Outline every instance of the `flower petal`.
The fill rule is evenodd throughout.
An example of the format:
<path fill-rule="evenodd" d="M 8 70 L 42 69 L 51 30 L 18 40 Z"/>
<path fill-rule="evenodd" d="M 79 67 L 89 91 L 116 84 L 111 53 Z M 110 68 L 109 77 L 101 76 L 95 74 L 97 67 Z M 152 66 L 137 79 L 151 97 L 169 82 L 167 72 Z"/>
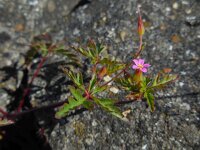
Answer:
<path fill-rule="evenodd" d="M 148 64 L 144 64 L 143 66 L 146 68 L 150 67 L 152 65 Z"/>
<path fill-rule="evenodd" d="M 138 69 L 138 66 L 134 65 L 133 64 L 132 69 Z"/>
<path fill-rule="evenodd" d="M 137 66 L 139 63 L 138 59 L 133 59 L 133 61 Z"/>
<path fill-rule="evenodd" d="M 142 70 L 141 71 L 145 73 L 146 71 L 147 73 L 147 68 L 142 68 Z"/>
<path fill-rule="evenodd" d="M 138 60 L 139 64 L 143 65 L 144 63 L 144 59 L 140 59 Z"/>

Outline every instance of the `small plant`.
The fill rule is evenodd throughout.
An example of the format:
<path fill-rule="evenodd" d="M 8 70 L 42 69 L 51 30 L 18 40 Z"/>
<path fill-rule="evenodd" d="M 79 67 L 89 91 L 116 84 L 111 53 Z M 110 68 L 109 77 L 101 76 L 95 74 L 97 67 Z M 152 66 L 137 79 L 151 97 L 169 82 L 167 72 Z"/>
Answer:
<path fill-rule="evenodd" d="M 90 74 L 90 78 L 89 82 L 85 82 L 82 72 L 78 70 L 70 70 L 63 67 L 62 68 L 64 72 L 73 82 L 75 86 L 69 86 L 70 91 L 71 95 L 66 103 L 57 111 L 56 116 L 57 119 L 64 117 L 68 114 L 70 110 L 73 110 L 77 108 L 84 107 L 90 110 L 94 109 L 98 106 L 115 116 L 120 118 L 124 117 L 123 113 L 119 109 L 116 104 L 121 102 L 116 100 L 101 95 L 110 95 L 108 93 L 112 87 L 110 84 L 112 82 L 120 88 L 120 90 L 124 90 L 128 93 L 127 98 L 136 100 L 145 98 L 152 112 L 155 110 L 154 103 L 154 95 L 155 91 L 164 87 L 171 82 L 177 79 L 177 75 L 172 75 L 168 73 L 161 72 L 153 77 L 148 76 L 145 74 L 151 65 L 147 63 L 144 63 L 144 59 L 140 58 L 142 50 L 143 50 L 142 39 L 144 32 L 144 28 L 139 8 L 138 9 L 138 32 L 140 41 L 138 51 L 133 57 L 131 62 L 125 63 L 121 62 L 116 59 L 112 59 L 107 56 L 105 57 L 102 52 L 106 50 L 106 47 L 99 43 L 95 43 L 93 40 L 89 40 L 85 48 L 81 47 L 71 47 L 79 56 L 80 54 L 86 59 L 88 59 L 91 65 Z"/>
<path fill-rule="evenodd" d="M 118 106 L 121 103 L 144 99 L 146 100 L 151 111 L 155 111 L 154 102 L 154 93 L 158 90 L 163 88 L 171 82 L 177 80 L 177 75 L 168 74 L 171 71 L 160 71 L 156 76 L 147 75 L 148 69 L 151 65 L 145 62 L 143 58 L 141 58 L 141 53 L 144 49 L 143 42 L 143 34 L 145 32 L 140 11 L 138 6 L 138 24 L 139 44 L 138 49 L 132 58 L 132 60 L 127 63 L 122 62 L 105 55 L 106 47 L 100 43 L 96 43 L 92 40 L 88 41 L 85 47 L 74 47 L 66 48 L 62 42 L 54 44 L 48 34 L 44 34 L 40 37 L 37 37 L 31 45 L 31 50 L 28 52 L 25 64 L 25 68 L 30 69 L 34 58 L 39 54 L 41 59 L 33 75 L 28 82 L 20 96 L 17 108 L 14 109 L 13 112 L 9 113 L 0 108 L 0 126 L 12 124 L 23 114 L 32 112 L 40 109 L 44 109 L 60 107 L 54 116 L 58 119 L 67 116 L 71 110 L 79 109 L 83 107 L 89 110 L 93 110 L 98 106 L 116 117 L 125 119 L 130 110 L 122 112 Z M 24 110 L 24 106 L 25 100 L 29 99 L 27 98 L 31 89 L 31 85 L 45 62 L 50 55 L 60 55 L 65 57 L 69 60 L 68 63 L 69 67 L 60 66 L 66 76 L 74 83 L 68 87 L 72 95 L 65 101 L 37 108 L 32 108 Z M 118 90 L 125 91 L 127 101 L 117 100 L 110 97 L 108 93 L 112 90 L 115 94 L 119 93 Z M 83 61 L 88 60 L 90 68 L 89 73 L 85 73 Z M 77 69 L 70 69 L 70 67 L 75 65 Z"/>

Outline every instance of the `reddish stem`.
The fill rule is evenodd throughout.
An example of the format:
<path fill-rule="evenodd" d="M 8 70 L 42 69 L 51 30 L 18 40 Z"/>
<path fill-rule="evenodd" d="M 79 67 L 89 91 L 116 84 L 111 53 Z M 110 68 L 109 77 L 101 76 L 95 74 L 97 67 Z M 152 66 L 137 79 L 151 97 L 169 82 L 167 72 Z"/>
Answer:
<path fill-rule="evenodd" d="M 7 116 L 9 114 L 1 108 L 0 109 L 0 113 L 4 115 L 2 116 Z"/>
<path fill-rule="evenodd" d="M 47 57 L 48 57 L 50 52 L 51 52 L 54 47 L 55 46 L 51 46 L 48 50 L 48 52 L 46 56 L 41 58 L 40 62 L 29 83 L 28 84 L 28 88 L 24 89 L 23 96 L 21 100 L 20 101 L 19 105 L 17 109 L 17 112 L 20 112 L 24 104 L 25 98 L 28 94 L 29 94 L 30 90 L 29 86 L 33 83 L 34 80 L 38 75 L 44 63 L 47 59 Z"/>
<path fill-rule="evenodd" d="M 34 74 L 29 83 L 30 86 L 34 80 L 38 75 L 40 71 L 40 70 L 42 67 L 44 63 L 47 59 L 47 55 L 46 57 L 42 57 L 39 64 L 37 69 L 34 73 Z"/>

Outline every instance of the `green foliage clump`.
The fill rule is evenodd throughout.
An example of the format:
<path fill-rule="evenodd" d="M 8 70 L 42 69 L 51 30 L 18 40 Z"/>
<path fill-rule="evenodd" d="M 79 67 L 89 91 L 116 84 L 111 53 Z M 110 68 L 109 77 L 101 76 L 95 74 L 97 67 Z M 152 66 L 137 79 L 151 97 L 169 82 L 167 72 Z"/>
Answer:
<path fill-rule="evenodd" d="M 90 80 L 84 83 L 83 74 L 79 71 L 62 68 L 64 72 L 74 83 L 74 87 L 69 87 L 72 96 L 68 98 L 68 102 L 67 102 L 60 108 L 56 114 L 56 118 L 61 118 L 65 116 L 72 110 L 77 108 L 84 107 L 91 110 L 98 106 L 104 110 L 115 116 L 119 118 L 125 117 L 117 105 L 121 100 L 115 100 L 109 97 L 102 97 L 102 92 L 109 93 L 111 87 L 110 83 L 117 85 L 121 91 L 123 90 L 128 92 L 128 97 L 136 100 L 145 98 L 152 112 L 155 110 L 154 103 L 154 95 L 155 91 L 165 87 L 169 83 L 176 80 L 177 76 L 166 73 L 158 73 L 155 77 L 151 77 L 144 75 L 140 70 L 138 75 L 138 70 L 137 68 L 134 74 L 131 68 L 130 70 L 131 63 L 126 64 L 110 58 L 108 56 L 104 57 L 102 53 L 106 50 L 104 45 L 98 44 L 94 43 L 96 42 L 90 40 L 87 45 L 87 48 L 79 47 L 77 48 L 73 47 L 77 55 L 81 55 L 90 61 L 91 65 L 90 76 Z M 105 80 L 106 77 L 110 80 Z M 109 95 L 108 93 L 103 95 Z"/>

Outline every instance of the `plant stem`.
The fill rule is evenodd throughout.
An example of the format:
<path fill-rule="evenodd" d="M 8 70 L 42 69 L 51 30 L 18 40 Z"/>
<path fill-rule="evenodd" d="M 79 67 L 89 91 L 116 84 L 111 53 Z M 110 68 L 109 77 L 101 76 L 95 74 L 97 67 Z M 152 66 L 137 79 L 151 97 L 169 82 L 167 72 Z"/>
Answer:
<path fill-rule="evenodd" d="M 7 116 L 9 114 L 1 108 L 0 109 L 0 113 L 4 115 L 2 116 Z"/>
<path fill-rule="evenodd" d="M 46 56 L 42 57 L 38 66 L 35 72 L 34 73 L 34 74 L 31 79 L 29 83 L 28 82 L 28 86 L 25 90 L 24 88 L 22 99 L 20 101 L 19 105 L 17 109 L 17 112 L 20 112 L 24 104 L 26 96 L 29 94 L 30 90 L 30 86 L 33 82 L 34 80 L 38 75 L 44 63 L 47 59 L 50 53 L 54 47 L 54 45 L 53 45 L 48 48 L 48 52 Z"/>

